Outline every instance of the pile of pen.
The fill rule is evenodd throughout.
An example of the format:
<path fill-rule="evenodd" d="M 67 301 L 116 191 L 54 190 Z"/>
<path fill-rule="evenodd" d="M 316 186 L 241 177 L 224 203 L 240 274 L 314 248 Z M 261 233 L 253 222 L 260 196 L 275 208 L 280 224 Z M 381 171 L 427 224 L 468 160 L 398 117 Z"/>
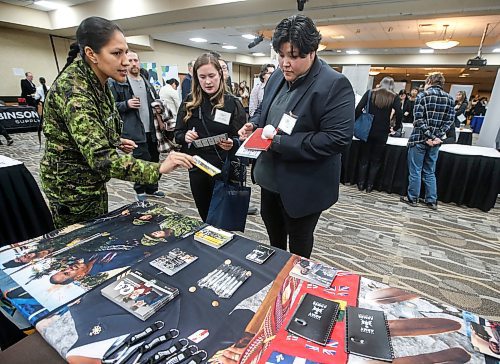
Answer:
<path fill-rule="evenodd" d="M 234 293 L 246 280 L 251 275 L 251 271 L 243 269 L 242 267 L 236 266 L 229 264 L 222 264 L 211 272 L 208 275 L 197 282 L 199 287 L 210 289 L 216 293 L 219 298 L 230 298 Z"/>

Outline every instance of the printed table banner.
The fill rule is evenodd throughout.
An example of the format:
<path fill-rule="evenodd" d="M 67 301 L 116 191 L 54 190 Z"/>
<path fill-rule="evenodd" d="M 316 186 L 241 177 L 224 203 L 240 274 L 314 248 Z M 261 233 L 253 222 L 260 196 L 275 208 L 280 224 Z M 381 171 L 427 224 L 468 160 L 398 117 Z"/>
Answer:
<path fill-rule="evenodd" d="M 33 131 L 38 130 L 40 123 L 40 119 L 38 113 L 34 107 L 22 106 L 12 107 L 0 107 L 0 121 L 10 134 L 11 133 Z"/>

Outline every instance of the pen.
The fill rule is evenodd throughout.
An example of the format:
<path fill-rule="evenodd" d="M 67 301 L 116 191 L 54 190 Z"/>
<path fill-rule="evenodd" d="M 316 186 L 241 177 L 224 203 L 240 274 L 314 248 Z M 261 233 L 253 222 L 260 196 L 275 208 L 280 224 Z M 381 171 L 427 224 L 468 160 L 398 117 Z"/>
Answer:
<path fill-rule="evenodd" d="M 190 148 L 191 144 L 192 143 L 188 143 L 188 148 Z M 195 127 L 193 127 L 192 129 L 193 133 L 195 131 Z"/>

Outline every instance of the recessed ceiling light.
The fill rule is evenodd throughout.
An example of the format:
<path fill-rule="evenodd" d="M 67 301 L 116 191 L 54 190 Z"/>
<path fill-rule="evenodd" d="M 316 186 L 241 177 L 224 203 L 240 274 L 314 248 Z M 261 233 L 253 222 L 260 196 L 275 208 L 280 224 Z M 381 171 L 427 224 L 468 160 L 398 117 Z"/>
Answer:
<path fill-rule="evenodd" d="M 337 49 L 336 51 L 337 53 L 341 53 L 343 51 L 341 49 Z"/>
<path fill-rule="evenodd" d="M 477 71 L 480 69 L 478 68 L 469 68 L 470 71 Z"/>
<path fill-rule="evenodd" d="M 199 38 L 195 37 L 196 38 L 189 38 L 189 40 L 195 42 L 199 43 L 203 43 L 207 42 L 207 40 L 203 38 Z"/>
<path fill-rule="evenodd" d="M 222 48 L 232 50 L 237 49 L 237 47 L 232 45 L 223 45 Z"/>
<path fill-rule="evenodd" d="M 495 50 L 494 48 L 492 52 L 495 53 L 500 53 L 500 48 L 495 48 Z"/>
<path fill-rule="evenodd" d="M 381 73 L 378 71 L 369 71 L 369 75 L 371 76 L 375 76 Z"/>
<path fill-rule="evenodd" d="M 319 44 L 317 51 L 319 52 L 325 50 L 327 48 L 326 45 L 322 44 Z"/>
<path fill-rule="evenodd" d="M 434 49 L 421 49 L 420 48 L 419 53 L 424 54 L 429 54 L 434 53 Z"/>
<path fill-rule="evenodd" d="M 433 35 L 437 32 L 433 31 L 422 31 L 418 33 L 421 35 Z"/>
<path fill-rule="evenodd" d="M 51 1 L 40 0 L 42 1 L 35 1 L 33 4 L 44 8 L 48 10 L 53 10 L 63 8 L 67 6 L 59 4 Z"/>
<path fill-rule="evenodd" d="M 256 36 L 252 34 L 243 34 L 242 37 L 247 39 L 252 40 L 256 38 Z"/>
<path fill-rule="evenodd" d="M 459 75 L 458 77 L 463 78 L 468 76 L 461 74 L 463 75 Z"/>
<path fill-rule="evenodd" d="M 355 55 L 360 54 L 359 50 L 347 50 L 346 53 L 351 55 Z"/>
<path fill-rule="evenodd" d="M 266 54 L 259 52 L 255 52 L 251 54 L 254 56 L 261 57 L 266 56 Z"/>
<path fill-rule="evenodd" d="M 346 37 L 342 35 L 333 35 L 329 38 L 334 39 L 343 39 Z"/>

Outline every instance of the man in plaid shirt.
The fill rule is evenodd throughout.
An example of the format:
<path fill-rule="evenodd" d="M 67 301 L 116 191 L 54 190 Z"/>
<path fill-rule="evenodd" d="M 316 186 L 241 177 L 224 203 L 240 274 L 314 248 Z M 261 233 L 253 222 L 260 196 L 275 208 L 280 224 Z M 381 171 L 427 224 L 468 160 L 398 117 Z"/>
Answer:
<path fill-rule="evenodd" d="M 420 195 L 421 179 L 425 186 L 425 204 L 433 210 L 437 210 L 437 191 L 435 169 L 440 145 L 446 137 L 446 133 L 454 123 L 455 114 L 453 98 L 442 89 L 445 81 L 443 73 L 432 73 L 427 77 L 424 91 L 418 94 L 415 102 L 414 113 L 414 128 L 408 142 L 408 159 L 409 181 L 407 196 L 402 196 L 401 201 L 416 207 Z"/>

